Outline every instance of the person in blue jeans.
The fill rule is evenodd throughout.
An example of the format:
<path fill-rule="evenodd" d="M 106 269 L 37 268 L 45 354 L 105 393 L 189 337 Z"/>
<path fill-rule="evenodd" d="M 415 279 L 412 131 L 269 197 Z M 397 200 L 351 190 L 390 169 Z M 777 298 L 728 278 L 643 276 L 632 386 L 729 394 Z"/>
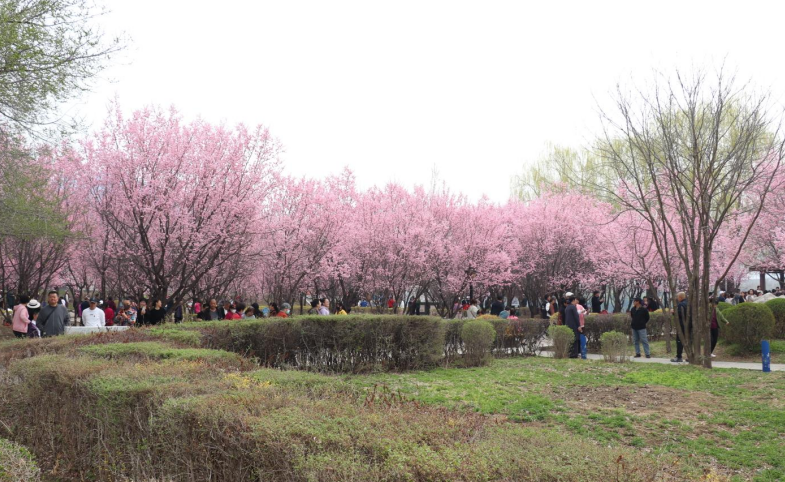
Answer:
<path fill-rule="evenodd" d="M 648 342 L 646 326 L 650 318 L 648 310 L 642 306 L 642 300 L 639 298 L 635 298 L 633 302 L 633 307 L 631 310 L 631 325 L 635 350 L 635 357 L 640 358 L 641 356 L 640 345 L 643 344 L 645 354 L 646 358 L 651 358 L 650 351 L 650 347 Z"/>

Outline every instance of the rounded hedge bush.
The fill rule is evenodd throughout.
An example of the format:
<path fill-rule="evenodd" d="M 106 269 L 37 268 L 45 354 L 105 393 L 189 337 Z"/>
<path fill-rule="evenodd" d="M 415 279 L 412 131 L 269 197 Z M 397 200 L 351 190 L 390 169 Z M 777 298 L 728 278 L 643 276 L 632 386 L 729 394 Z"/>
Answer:
<path fill-rule="evenodd" d="M 618 331 L 610 331 L 602 334 L 601 337 L 601 346 L 603 358 L 606 362 L 614 362 L 619 363 L 626 362 L 629 358 L 629 354 L 628 339 L 626 334 Z"/>
<path fill-rule="evenodd" d="M 734 305 L 730 304 L 732 303 L 724 302 L 719 302 L 717 305 L 717 309 L 722 312 L 733 307 Z"/>
<path fill-rule="evenodd" d="M 774 316 L 771 309 L 764 304 L 752 303 L 742 303 L 722 312 L 729 324 L 724 327 L 725 337 L 730 343 L 736 344 L 742 352 L 754 352 L 760 350 L 760 342 L 771 337 L 775 323 Z"/>
<path fill-rule="evenodd" d="M 569 355 L 570 349 L 575 339 L 574 333 L 572 329 L 563 325 L 551 325 L 548 329 L 548 335 L 551 339 L 553 343 L 554 358 L 567 358 Z"/>
<path fill-rule="evenodd" d="M 778 298 L 767 301 L 765 304 L 772 312 L 774 317 L 775 323 L 772 336 L 777 339 L 785 339 L 785 299 Z"/>
<path fill-rule="evenodd" d="M 490 358 L 491 349 L 496 337 L 496 331 L 491 323 L 485 320 L 477 319 L 465 322 L 461 331 L 461 336 L 464 346 L 464 359 L 467 366 L 479 366 L 487 363 Z"/>

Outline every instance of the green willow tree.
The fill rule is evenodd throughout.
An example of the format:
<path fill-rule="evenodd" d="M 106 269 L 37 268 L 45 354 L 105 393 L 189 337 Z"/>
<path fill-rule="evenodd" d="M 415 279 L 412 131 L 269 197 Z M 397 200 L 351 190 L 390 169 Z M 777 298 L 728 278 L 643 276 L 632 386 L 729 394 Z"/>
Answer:
<path fill-rule="evenodd" d="M 104 12 L 96 11 L 87 0 L 5 0 L 0 3 L 0 117 L 3 121 L 3 130 L 18 128 L 30 132 L 43 126 L 59 125 L 61 119 L 54 115 L 62 104 L 75 98 L 90 87 L 94 79 L 106 66 L 111 56 L 123 48 L 122 40 L 118 38 L 107 40 L 93 22 L 94 18 Z"/>

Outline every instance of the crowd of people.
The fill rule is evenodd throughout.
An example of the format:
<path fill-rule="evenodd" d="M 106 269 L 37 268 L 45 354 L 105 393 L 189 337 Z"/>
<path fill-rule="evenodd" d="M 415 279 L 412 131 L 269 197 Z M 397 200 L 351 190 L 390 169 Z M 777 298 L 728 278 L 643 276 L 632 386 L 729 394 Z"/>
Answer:
<path fill-rule="evenodd" d="M 67 297 L 60 297 L 57 290 L 48 291 L 45 305 L 24 294 L 13 300 L 12 330 L 17 338 L 63 335 L 66 326 L 80 324 L 87 327 L 158 325 L 170 312 L 175 323 L 183 322 L 184 312 L 192 313 L 197 319 L 205 321 L 250 319 L 271 317 L 288 318 L 293 313 L 290 303 L 271 303 L 263 308 L 256 302 L 248 304 L 236 300 L 224 299 L 220 303 L 214 298 L 203 304 L 197 299 L 184 305 L 165 306 L 161 300 L 123 300 L 118 304 L 110 297 L 105 301 L 94 298 L 84 298 L 80 303 L 74 302 L 73 319 L 67 308 Z M 456 318 L 474 319 L 486 313 L 503 319 L 516 320 L 523 309 L 529 308 L 531 318 L 536 314 L 573 329 L 574 337 L 569 356 L 576 359 L 579 355 L 580 337 L 583 333 L 587 314 L 607 314 L 605 293 L 596 289 L 589 300 L 568 292 L 561 294 L 553 293 L 545 296 L 535 305 L 530 304 L 526 297 L 513 297 L 511 301 L 501 295 L 492 298 L 488 292 L 482 301 L 475 298 L 454 301 L 450 316 Z M 658 297 L 633 298 L 629 311 L 631 332 L 636 357 L 652 357 L 646 328 L 652 313 L 663 306 Z M 754 301 L 763 295 L 785 296 L 785 291 L 778 288 L 768 291 L 759 289 L 743 292 L 739 289 L 720 293 L 712 301 L 714 308 L 711 321 L 711 346 L 712 358 L 719 336 L 720 323 L 725 320 L 715 306 L 721 302 L 736 304 Z M 338 300 L 332 310 L 329 298 L 323 297 L 311 300 L 308 315 L 347 315 L 352 309 Z M 689 313 L 686 293 L 681 292 L 676 295 L 676 309 L 679 324 L 683 333 L 692 333 L 692 317 Z M 676 335 L 676 356 L 670 361 L 678 363 L 686 361 L 681 336 Z M 408 315 L 420 314 L 420 299 L 410 296 L 406 309 Z M 359 307 L 381 304 L 380 299 L 370 303 L 364 298 L 357 303 Z M 390 297 L 386 304 L 389 309 L 397 309 L 394 298 Z M 429 315 L 435 314 L 435 306 L 431 306 Z"/>

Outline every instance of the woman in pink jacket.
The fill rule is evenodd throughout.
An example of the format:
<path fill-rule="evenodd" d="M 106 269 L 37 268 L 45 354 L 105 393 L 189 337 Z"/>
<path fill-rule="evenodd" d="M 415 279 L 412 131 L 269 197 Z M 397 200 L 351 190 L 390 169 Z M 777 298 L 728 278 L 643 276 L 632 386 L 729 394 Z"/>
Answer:
<path fill-rule="evenodd" d="M 12 327 L 15 337 L 19 338 L 23 338 L 27 336 L 29 321 L 29 314 L 26 305 L 30 300 L 29 296 L 21 295 L 19 299 L 19 304 L 13 307 L 13 316 Z"/>

